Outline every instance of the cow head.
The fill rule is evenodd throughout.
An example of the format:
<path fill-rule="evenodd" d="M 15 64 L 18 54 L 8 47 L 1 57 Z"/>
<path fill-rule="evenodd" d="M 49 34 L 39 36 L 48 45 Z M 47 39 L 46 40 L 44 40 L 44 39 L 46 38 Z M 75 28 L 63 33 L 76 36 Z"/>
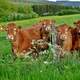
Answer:
<path fill-rule="evenodd" d="M 17 34 L 18 31 L 19 33 L 20 27 L 19 28 L 15 26 L 17 25 L 14 23 L 9 23 L 6 28 L 7 33 L 8 37 L 8 39 L 13 40 L 14 40 Z"/>
<path fill-rule="evenodd" d="M 45 20 L 40 21 L 42 25 L 45 29 L 45 30 L 49 32 L 50 30 L 51 32 L 52 27 L 55 23 L 55 21 L 48 19 L 43 19 Z"/>
<path fill-rule="evenodd" d="M 80 20 L 79 20 L 76 22 L 73 23 L 76 25 L 76 30 L 78 35 L 80 35 Z"/>
<path fill-rule="evenodd" d="M 58 40 L 59 38 L 58 42 L 59 40 L 62 46 L 63 44 L 63 42 L 67 40 L 68 40 L 69 37 L 71 37 L 71 30 L 73 29 L 66 24 L 62 24 L 64 25 L 60 25 L 57 29 L 58 33 Z"/>
<path fill-rule="evenodd" d="M 46 30 L 46 25 L 43 25 L 45 26 L 41 27 L 40 31 L 41 39 L 48 41 L 49 35 L 49 31 Z"/>

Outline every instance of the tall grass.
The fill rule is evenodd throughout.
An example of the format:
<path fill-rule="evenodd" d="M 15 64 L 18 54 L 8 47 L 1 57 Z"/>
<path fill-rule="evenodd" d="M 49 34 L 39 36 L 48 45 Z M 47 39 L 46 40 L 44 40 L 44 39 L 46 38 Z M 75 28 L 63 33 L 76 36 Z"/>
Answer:
<path fill-rule="evenodd" d="M 0 67 L 0 80 L 6 80 L 4 79 L 9 80 L 80 80 L 80 64 L 79 60 L 75 57 L 74 58 L 71 56 L 70 55 L 67 59 L 65 56 L 65 59 L 63 59 L 56 63 L 50 63 L 46 64 L 42 61 L 38 60 L 35 60 L 31 62 L 32 61 L 28 62 L 24 62 L 20 61 L 19 60 L 11 64 L 1 64 Z"/>

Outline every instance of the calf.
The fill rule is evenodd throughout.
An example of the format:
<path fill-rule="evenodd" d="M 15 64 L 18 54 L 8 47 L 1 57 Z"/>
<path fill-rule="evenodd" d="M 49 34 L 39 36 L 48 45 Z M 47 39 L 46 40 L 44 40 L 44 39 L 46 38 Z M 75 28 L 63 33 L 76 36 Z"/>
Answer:
<path fill-rule="evenodd" d="M 42 21 L 41 22 L 43 26 L 43 28 L 42 26 L 40 30 L 41 38 L 42 39 L 48 42 L 52 42 L 51 39 L 52 41 L 51 37 L 52 38 L 51 34 L 53 33 L 53 30 L 55 26 L 55 21 L 46 19 L 45 19 Z"/>
<path fill-rule="evenodd" d="M 60 25 L 58 29 L 58 35 L 60 40 L 57 40 L 61 42 L 60 43 L 58 42 L 60 46 L 61 44 L 61 48 L 62 47 L 64 51 L 71 51 L 72 47 L 72 35 L 71 31 L 72 27 L 71 29 L 67 24 L 62 24 L 64 25 Z"/>
<path fill-rule="evenodd" d="M 25 53 L 31 51 L 28 49 L 30 49 L 32 45 L 31 44 L 32 40 L 36 40 L 40 39 L 40 32 L 38 28 L 34 27 L 26 29 L 22 29 L 15 26 L 17 25 L 13 23 L 11 23 L 7 25 L 6 29 L 8 37 L 10 40 L 12 44 L 12 50 L 13 52 L 17 57 L 20 56 L 24 55 Z"/>
<path fill-rule="evenodd" d="M 80 20 L 76 21 L 78 22 L 74 22 L 75 26 L 76 26 L 73 31 L 74 37 L 75 38 L 74 41 L 74 45 L 73 49 L 80 50 Z"/>

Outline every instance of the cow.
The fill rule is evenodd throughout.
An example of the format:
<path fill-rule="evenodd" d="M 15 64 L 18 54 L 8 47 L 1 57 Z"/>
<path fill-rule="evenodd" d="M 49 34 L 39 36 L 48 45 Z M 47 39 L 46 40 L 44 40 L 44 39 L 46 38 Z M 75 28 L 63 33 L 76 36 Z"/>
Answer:
<path fill-rule="evenodd" d="M 41 23 L 36 25 L 33 25 L 32 27 L 24 29 L 22 29 L 19 27 L 17 27 L 15 23 L 9 23 L 6 28 L 6 30 L 8 37 L 12 44 L 12 51 L 14 54 L 14 55 L 18 57 L 19 56 L 23 56 L 21 55 L 29 54 L 25 52 L 30 52 L 31 48 L 32 48 L 32 51 L 35 52 L 36 51 L 37 52 L 35 48 L 32 47 L 33 45 L 30 43 L 34 40 L 38 40 L 39 43 L 39 39 L 43 39 L 41 37 L 42 32 L 41 34 L 41 28 L 44 27 Z M 43 45 L 37 44 L 37 48 L 38 50 L 40 46 L 41 49 L 46 49 L 48 46 L 47 44 L 44 44 L 44 47 Z M 35 55 L 38 56 L 38 53 Z M 43 48 L 41 47 L 43 46 Z"/>
<path fill-rule="evenodd" d="M 50 33 L 47 29 L 46 31 L 46 27 L 42 26 L 44 27 L 41 27 L 40 32 L 41 39 L 46 40 L 44 41 L 50 42 L 50 34 L 48 33 Z"/>
<path fill-rule="evenodd" d="M 32 40 L 36 40 L 40 39 L 40 32 L 39 28 L 34 27 L 25 29 L 21 29 L 20 27 L 17 27 L 15 23 L 9 23 L 6 28 L 6 30 L 8 37 L 12 44 L 12 51 L 14 54 L 14 55 L 18 57 L 26 54 L 26 52 L 29 52 L 32 45 L 32 43 L 31 45 Z"/>
<path fill-rule="evenodd" d="M 74 23 L 75 27 L 76 26 L 73 31 L 74 37 L 74 44 L 73 49 L 76 50 L 80 50 L 80 20 L 79 20 L 75 22 Z"/>
<path fill-rule="evenodd" d="M 53 28 L 55 28 L 55 21 L 49 19 L 45 19 L 39 22 L 44 26 L 40 28 L 41 39 L 43 39 L 48 42 L 52 42 L 51 39 L 52 41 L 51 37 L 52 39 L 51 33 L 52 35 L 53 30 L 52 32 Z"/>
<path fill-rule="evenodd" d="M 50 19 L 45 19 L 39 22 L 43 25 L 43 28 L 44 26 L 46 31 L 51 31 L 53 25 L 54 27 L 55 25 L 55 21 L 54 21 Z"/>
<path fill-rule="evenodd" d="M 64 33 L 66 28 L 67 28 L 67 25 L 66 24 L 62 24 L 58 26 L 57 29 L 57 42 L 56 40 L 57 45 L 60 45 L 62 47 L 63 40 L 61 39 L 60 38 L 61 34 L 63 34 Z"/>
<path fill-rule="evenodd" d="M 59 38 L 58 42 L 59 40 L 58 45 L 60 45 L 63 49 L 65 51 L 69 51 L 67 52 L 71 51 L 72 47 L 72 35 L 71 31 L 72 29 L 69 25 L 65 24 L 61 24 L 63 25 L 59 25 L 58 29 L 57 27 L 58 35 L 58 40 Z"/>
<path fill-rule="evenodd" d="M 51 40 L 51 36 L 52 28 L 55 27 L 55 21 L 54 21 L 50 19 L 45 19 L 41 20 L 38 24 L 34 25 L 31 26 L 39 29 L 40 29 L 40 33 L 41 39 L 43 39 L 48 42 L 52 41 Z"/>

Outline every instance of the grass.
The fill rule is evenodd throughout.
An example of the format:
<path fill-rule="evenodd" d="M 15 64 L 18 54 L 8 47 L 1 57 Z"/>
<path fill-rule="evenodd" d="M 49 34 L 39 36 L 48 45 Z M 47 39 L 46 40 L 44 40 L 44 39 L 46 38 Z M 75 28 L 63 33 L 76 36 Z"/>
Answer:
<path fill-rule="evenodd" d="M 9 41 L 9 40 L 6 39 L 6 33 L 0 33 L 0 80 L 80 80 L 80 60 L 79 53 L 75 52 L 72 56 L 71 54 L 67 57 L 66 57 L 63 59 L 55 63 L 53 63 L 52 56 L 53 55 L 49 52 L 48 54 L 40 56 L 37 60 L 33 60 L 31 57 L 26 59 L 16 59 L 16 61 L 13 60 L 13 56 L 10 54 L 12 54 L 11 49 L 11 45 Z M 22 26 L 23 28 L 28 27 L 32 25 L 37 23 L 38 22 L 43 19 L 52 19 L 56 21 L 56 24 L 61 24 L 66 23 L 72 26 L 73 27 L 74 27 L 73 22 L 80 19 L 80 14 L 75 14 L 77 15 L 73 15 L 59 16 L 49 16 L 37 18 L 26 20 L 18 21 L 14 21 L 16 24 Z M 9 22 L 1 23 L 0 23 L 1 25 L 5 25 Z M 49 62 L 50 60 L 50 63 L 44 63 L 44 61 L 48 61 Z"/>
<path fill-rule="evenodd" d="M 38 22 L 43 19 L 51 19 L 56 21 L 56 24 L 64 24 L 65 23 L 70 25 L 73 26 L 73 22 L 75 22 L 75 21 L 80 19 L 80 14 L 74 14 L 76 15 L 72 15 L 60 16 L 49 16 L 36 18 L 32 19 L 24 20 L 14 21 L 10 21 L 15 23 L 16 23 L 16 24 L 21 26 L 24 27 L 28 27 L 32 25 L 37 23 Z M 0 24 L 5 25 L 10 22 L 1 22 Z"/>

